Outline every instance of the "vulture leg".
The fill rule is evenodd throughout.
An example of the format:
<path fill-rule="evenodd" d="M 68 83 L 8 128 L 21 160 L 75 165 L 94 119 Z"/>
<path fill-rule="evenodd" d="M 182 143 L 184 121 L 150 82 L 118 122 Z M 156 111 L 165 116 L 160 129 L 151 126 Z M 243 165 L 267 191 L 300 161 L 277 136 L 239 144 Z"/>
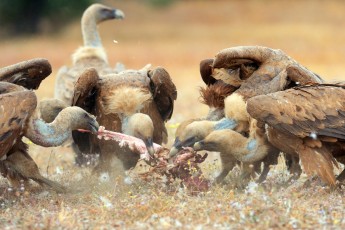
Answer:
<path fill-rule="evenodd" d="M 12 187 L 17 188 L 15 189 L 20 188 L 21 185 L 23 181 L 26 183 L 27 183 L 27 179 L 23 177 L 16 171 L 14 166 L 9 162 L 5 160 L 4 161 L 0 161 L 0 171 L 2 176 L 8 179 Z"/>
<path fill-rule="evenodd" d="M 54 190 L 57 192 L 61 193 L 66 192 L 66 188 L 58 183 L 50 180 L 42 176 L 39 171 L 38 167 L 31 157 L 30 157 L 28 153 L 23 151 L 16 151 L 12 153 L 11 153 L 5 161 L 6 161 L 12 166 L 13 170 L 17 172 L 17 176 L 10 178 L 11 183 L 18 183 L 18 178 L 25 179 L 23 180 L 31 179 L 40 184 L 41 185 L 45 185 Z"/>
<path fill-rule="evenodd" d="M 227 154 L 222 154 L 221 152 L 220 156 L 222 164 L 223 169 L 222 170 L 220 174 L 216 177 L 216 183 L 221 183 L 232 169 L 236 166 L 237 160 L 233 159 L 235 158 Z"/>
<path fill-rule="evenodd" d="M 259 183 L 261 183 L 265 181 L 270 170 L 270 164 L 264 163 L 263 171 L 261 172 L 260 176 L 257 180 L 256 182 Z"/>
<path fill-rule="evenodd" d="M 302 172 L 301 166 L 300 166 L 299 162 L 299 158 L 298 156 L 294 156 L 290 154 L 285 154 L 285 159 L 287 167 L 291 175 L 287 183 L 290 183 L 294 181 L 298 180 Z"/>

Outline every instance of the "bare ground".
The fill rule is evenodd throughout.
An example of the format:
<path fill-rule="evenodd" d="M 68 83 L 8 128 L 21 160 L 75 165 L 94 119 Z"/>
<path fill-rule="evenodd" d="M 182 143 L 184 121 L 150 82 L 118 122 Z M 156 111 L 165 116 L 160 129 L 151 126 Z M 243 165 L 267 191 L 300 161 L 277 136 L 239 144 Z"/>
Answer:
<path fill-rule="evenodd" d="M 225 186 L 212 186 L 208 192 L 195 196 L 191 196 L 176 184 L 169 192 L 160 182 L 146 183 L 136 179 L 130 181 L 121 177 L 109 179 L 105 174 L 102 178 L 93 178 L 90 169 L 78 168 L 73 165 L 73 156 L 68 148 L 43 148 L 30 144 L 30 153 L 39 165 L 42 173 L 50 178 L 79 191 L 66 194 L 58 194 L 41 188 L 35 184 L 21 191 L 13 191 L 5 179 L 0 179 L 0 227 L 10 229 L 23 228 L 60 229 L 102 229 L 115 228 L 138 229 L 209 229 L 213 228 L 226 229 L 233 228 L 237 229 L 250 228 L 262 229 L 273 228 L 324 228 L 341 229 L 345 228 L 344 195 L 344 188 L 331 189 L 316 182 L 310 187 L 303 187 L 306 175 L 289 186 L 285 183 L 289 177 L 282 162 L 270 172 L 267 182 L 260 186 L 252 182 L 244 189 L 235 189 L 238 182 L 238 169 L 233 170 L 227 178 Z M 198 87 L 203 85 L 198 72 L 199 61 L 208 57 L 213 57 L 220 49 L 240 45 L 262 45 L 281 49 L 301 63 L 327 79 L 343 79 L 345 48 L 345 13 L 345 4 L 341 1 L 253 1 L 179 1 L 167 8 L 155 9 L 136 1 L 109 1 L 109 3 L 123 10 L 126 14 L 125 21 L 107 22 L 99 26 L 103 41 L 111 63 L 122 62 L 129 68 L 140 68 L 150 62 L 154 66 L 163 66 L 169 71 L 178 89 L 178 97 L 173 117 L 167 124 L 170 136 L 168 147 L 171 143 L 178 123 L 188 118 L 204 116 L 208 108 L 198 102 Z M 2 53 L 0 57 L 0 66 L 4 66 L 35 57 L 45 57 L 52 63 L 54 74 L 44 81 L 37 92 L 40 98 L 53 96 L 54 76 L 59 67 L 66 64 L 70 66 L 70 55 L 81 43 L 78 21 L 59 33 L 41 36 L 2 40 L 0 46 Z M 214 154 L 203 166 L 206 175 L 212 179 L 219 170 L 219 160 Z"/>

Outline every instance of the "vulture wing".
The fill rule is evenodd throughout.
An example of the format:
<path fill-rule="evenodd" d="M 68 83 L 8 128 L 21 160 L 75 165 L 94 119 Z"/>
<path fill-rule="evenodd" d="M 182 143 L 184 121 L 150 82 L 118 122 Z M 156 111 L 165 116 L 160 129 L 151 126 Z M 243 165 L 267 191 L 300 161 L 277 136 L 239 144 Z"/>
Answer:
<path fill-rule="evenodd" d="M 22 62 L 9 66 L 0 69 L 0 81 L 9 82 L 15 84 L 20 85 L 28 89 L 37 89 L 42 81 L 48 76 L 50 75 L 52 71 L 50 63 L 45 59 L 38 58 L 27 61 Z"/>
<path fill-rule="evenodd" d="M 75 84 L 73 97 L 72 102 L 72 106 L 77 106 L 82 108 L 89 113 L 94 114 L 94 110 L 96 102 L 98 80 L 99 78 L 97 71 L 93 68 L 89 68 L 82 73 Z M 76 131 L 72 131 L 73 140 L 77 144 L 80 151 L 84 153 L 88 153 L 91 148 L 91 143 L 90 141 L 91 137 L 91 133 L 83 133 Z"/>
<path fill-rule="evenodd" d="M 217 80 L 212 76 L 212 67 L 214 59 L 205 59 L 200 62 L 200 74 L 203 80 L 206 85 L 211 85 L 215 83 L 216 83 Z"/>
<path fill-rule="evenodd" d="M 35 93 L 31 91 L 27 90 L 20 86 L 13 84 L 5 82 L 0 82 L 0 158 L 7 154 L 8 152 L 16 142 L 17 139 L 21 136 L 26 124 L 27 119 L 30 117 L 37 105 L 37 99 Z"/>
<path fill-rule="evenodd" d="M 252 98 L 247 101 L 247 111 L 255 119 L 263 121 L 276 129 L 287 132 L 302 138 L 310 136 L 318 135 L 339 138 L 345 140 L 345 85 L 321 84 L 317 85 L 298 87 L 266 95 L 257 96 Z"/>
<path fill-rule="evenodd" d="M 91 113 L 95 105 L 95 100 L 97 92 L 97 87 L 99 76 L 97 72 L 94 68 L 89 68 L 82 73 L 75 84 L 74 89 L 74 93 L 72 101 L 72 106 L 77 106 L 82 108 L 88 112 Z"/>
<path fill-rule="evenodd" d="M 239 93 L 246 98 L 248 98 L 287 89 L 295 86 L 298 84 L 303 84 L 308 82 L 323 83 L 322 79 L 318 76 L 297 63 L 296 61 L 284 53 L 283 51 L 259 46 L 240 46 L 221 50 L 216 56 L 213 63 L 213 74 L 215 78 L 215 72 L 218 72 L 221 79 L 227 83 L 239 88 Z"/>
<path fill-rule="evenodd" d="M 316 83 L 322 83 L 324 82 L 322 78 L 318 75 L 312 72 L 306 68 L 302 66 L 298 65 L 289 65 L 287 68 L 287 75 L 288 79 L 298 85 L 306 85 Z"/>
<path fill-rule="evenodd" d="M 174 102 L 177 98 L 177 92 L 176 87 L 172 81 L 169 74 L 168 73 L 164 68 L 159 67 L 155 69 L 148 72 L 148 76 L 149 76 L 151 80 L 150 85 L 153 96 L 153 98 L 157 106 L 159 112 L 163 120 L 166 121 L 170 119 L 172 115 L 174 107 Z"/>

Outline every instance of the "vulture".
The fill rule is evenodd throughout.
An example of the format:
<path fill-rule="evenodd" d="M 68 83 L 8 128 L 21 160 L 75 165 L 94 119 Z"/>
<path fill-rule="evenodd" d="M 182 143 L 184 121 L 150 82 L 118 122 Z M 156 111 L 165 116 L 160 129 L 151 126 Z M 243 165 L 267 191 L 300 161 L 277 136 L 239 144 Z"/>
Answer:
<path fill-rule="evenodd" d="M 333 170 L 337 163 L 336 158 L 340 163 L 345 163 L 344 158 L 345 128 L 345 84 L 319 84 L 315 83 L 313 84 L 300 86 L 287 90 L 259 96 L 249 99 L 247 103 L 247 112 L 254 118 L 266 124 L 266 131 L 269 141 L 275 146 L 286 153 L 299 157 L 306 173 L 310 175 L 316 174 L 326 183 L 330 185 L 335 185 L 336 181 Z M 295 66 L 288 67 L 288 72 L 304 74 L 305 73 Z M 344 180 L 344 170 L 338 177 L 339 180 Z"/>
<path fill-rule="evenodd" d="M 55 89 L 55 97 L 63 101 L 69 105 L 72 103 L 73 91 L 74 84 L 81 73 L 87 68 L 92 67 L 96 69 L 101 75 L 111 73 L 118 72 L 118 70 L 114 69 L 109 66 L 106 52 L 103 47 L 101 41 L 97 28 L 97 24 L 104 21 L 114 19 L 124 19 L 124 13 L 120 10 L 111 8 L 101 4 L 93 4 L 87 8 L 83 14 L 81 21 L 81 26 L 84 45 L 75 51 L 72 57 L 73 66 L 71 67 L 64 66 L 60 68 L 56 76 Z"/>
<path fill-rule="evenodd" d="M 215 179 L 218 183 L 222 182 L 235 165 L 239 163 L 242 159 L 232 153 L 233 147 L 228 147 L 240 140 L 248 139 L 246 136 L 250 135 L 255 136 L 260 135 L 255 133 L 254 128 L 249 128 L 249 125 L 256 126 L 256 122 L 253 118 L 251 122 L 248 114 L 244 111 L 237 111 L 240 113 L 246 115 L 241 118 L 240 124 L 237 124 L 233 119 L 229 119 L 227 114 L 229 106 L 235 106 L 232 100 L 225 99 L 225 117 L 217 121 L 199 120 L 195 120 L 186 124 L 181 130 L 177 130 L 178 135 L 170 151 L 170 157 L 174 156 L 184 147 L 195 147 L 195 151 L 204 150 L 220 152 L 220 156 L 223 168 L 221 174 Z M 254 172 L 261 172 L 261 162 L 264 162 L 264 168 L 257 182 L 261 182 L 265 180 L 269 171 L 271 165 L 277 164 L 280 151 L 268 143 L 267 142 L 267 138 L 261 135 L 261 142 L 263 146 L 262 151 L 265 152 L 264 157 L 259 157 L 250 162 L 254 164 Z M 223 138 L 220 137 L 212 142 L 216 143 L 212 147 L 206 146 L 196 145 L 196 143 L 204 143 L 199 141 L 207 140 L 211 136 L 212 140 L 218 136 L 224 134 Z M 250 164 L 245 163 L 244 168 L 243 177 L 250 176 Z M 233 133 L 239 137 L 228 143 L 228 136 Z M 253 133 L 247 133 L 251 131 Z"/>
<path fill-rule="evenodd" d="M 320 83 L 324 81 L 317 75 L 303 67 L 290 57 L 280 50 L 257 46 L 241 46 L 222 50 L 212 59 L 206 59 L 200 62 L 200 73 L 203 80 L 208 87 L 214 86 L 220 82 L 232 87 L 230 92 L 227 96 L 224 103 L 229 105 L 225 109 L 226 119 L 218 122 L 224 122 L 228 125 L 223 132 L 241 135 L 243 141 L 250 141 L 252 137 L 247 137 L 251 133 L 264 133 L 264 126 L 249 126 L 252 119 L 248 114 L 246 107 L 246 101 L 250 98 L 288 89 L 297 85 L 303 85 L 311 82 Z M 214 131 L 221 129 L 222 125 L 216 126 L 217 122 L 209 123 L 205 121 L 208 125 L 204 124 L 199 126 L 197 125 L 186 126 L 186 136 L 180 135 L 179 139 L 176 140 L 169 155 L 173 156 L 178 149 L 185 145 L 190 146 L 201 140 Z M 298 157 L 294 155 L 286 155 L 290 172 L 294 175 L 291 179 L 298 178 L 301 172 L 298 162 Z M 273 158 L 277 156 L 276 152 L 272 155 L 271 152 L 279 151 L 267 141 L 267 137 L 261 136 L 261 142 L 256 142 L 273 151 L 262 151 L 262 156 L 248 162 L 253 162 L 263 158 L 270 152 Z M 291 65 L 298 66 L 298 70 L 294 72 L 290 71 L 289 76 L 287 73 L 287 67 Z M 300 71 L 306 73 L 301 76 Z M 230 131 L 226 129 L 232 129 L 237 132 Z M 271 161 L 275 163 L 276 159 Z"/>
<path fill-rule="evenodd" d="M 73 104 L 82 108 L 96 116 L 99 124 L 109 130 L 123 133 L 134 136 L 143 140 L 150 154 L 153 154 L 153 142 L 160 144 L 167 142 L 167 131 L 164 123 L 171 118 L 177 94 L 176 88 L 168 73 L 164 68 L 159 67 L 152 70 L 145 69 L 137 70 L 126 70 L 116 74 L 111 74 L 99 76 L 96 70 L 92 68 L 88 69 L 81 75 L 76 83 L 74 91 Z M 121 161 L 125 170 L 127 170 L 135 166 L 139 158 L 139 154 L 125 146 L 121 146 L 117 143 L 105 140 L 99 140 L 87 133 L 73 132 L 73 138 L 80 151 L 85 154 L 100 154 L 100 160 L 99 164 L 95 169 L 96 172 L 105 171 L 111 172 L 111 163 L 115 156 Z"/>
<path fill-rule="evenodd" d="M 99 126 L 94 117 L 85 111 L 78 107 L 69 107 L 62 110 L 58 107 L 60 103 L 55 100 L 54 103 L 37 106 L 37 98 L 32 89 L 37 89 L 43 79 L 51 73 L 51 68 L 49 62 L 43 59 L 35 59 L 0 69 L 0 88 L 0 159 L 0 171 L 3 176 L 8 178 L 12 185 L 16 187 L 20 186 L 20 181 L 31 179 L 42 185 L 45 185 L 59 192 L 65 191 L 64 186 L 43 177 L 40 173 L 36 164 L 28 153 L 28 147 L 22 140 L 22 136 L 26 137 L 36 144 L 46 147 L 61 145 L 64 141 L 70 137 L 72 131 L 80 128 L 84 128 L 93 132 L 97 132 Z M 55 117 L 52 122 L 48 123 L 40 117 L 48 119 Z M 46 107 L 50 108 L 45 112 Z"/>

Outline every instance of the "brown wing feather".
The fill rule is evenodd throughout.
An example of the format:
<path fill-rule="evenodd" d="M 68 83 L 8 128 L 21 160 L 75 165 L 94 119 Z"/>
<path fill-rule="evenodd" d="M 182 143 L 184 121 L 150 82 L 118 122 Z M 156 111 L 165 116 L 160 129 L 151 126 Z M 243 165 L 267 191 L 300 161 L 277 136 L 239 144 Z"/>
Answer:
<path fill-rule="evenodd" d="M 295 65 L 291 65 L 287 67 L 287 74 L 289 79 L 294 82 L 298 82 L 299 85 L 306 85 L 312 83 L 323 83 L 324 81 L 320 76 L 316 74 L 304 67 Z"/>
<path fill-rule="evenodd" d="M 164 68 L 159 67 L 149 72 L 148 74 L 151 80 L 150 84 L 154 100 L 157 106 L 157 108 L 163 120 L 166 121 L 170 119 L 172 115 L 174 106 L 174 102 L 177 98 L 177 92 L 176 87 L 172 81 L 169 74 L 168 73 Z"/>
<path fill-rule="evenodd" d="M 213 69 L 239 69 L 240 71 L 233 77 L 234 83 L 241 85 L 237 92 L 242 95 L 245 99 L 260 95 L 262 95 L 275 92 L 296 86 L 297 80 L 301 83 L 309 81 L 314 82 L 321 83 L 322 81 L 320 77 L 300 65 L 293 59 L 280 50 L 257 46 L 239 46 L 221 50 L 216 56 L 213 63 Z M 295 66 L 290 69 L 291 79 L 288 77 L 287 68 L 290 66 Z M 293 71 L 294 68 L 301 70 L 299 74 Z M 228 84 L 232 84 L 230 80 Z"/>
<path fill-rule="evenodd" d="M 97 88 L 99 77 L 97 72 L 94 68 L 90 68 L 86 70 L 80 75 L 80 76 L 74 86 L 74 93 L 72 101 L 72 106 L 77 106 L 82 108 L 88 112 L 91 113 L 94 106 L 95 106 L 95 102 L 97 93 Z"/>
<path fill-rule="evenodd" d="M 97 72 L 93 67 L 84 71 L 80 76 L 75 84 L 74 89 L 74 93 L 72 101 L 72 106 L 77 106 L 82 108 L 86 111 L 90 113 L 95 115 L 95 109 L 98 90 L 97 88 L 98 84 L 99 77 Z M 83 133 L 76 131 L 72 131 L 72 136 L 74 141 L 78 147 L 81 152 L 86 154 L 91 153 L 94 148 L 93 144 L 91 141 L 92 135 L 88 133 Z"/>
<path fill-rule="evenodd" d="M 216 79 L 212 77 L 212 67 L 214 59 L 205 59 L 201 61 L 200 64 L 199 71 L 200 69 L 200 74 L 203 80 L 206 85 L 210 85 L 214 84 L 217 80 Z"/>
<path fill-rule="evenodd" d="M 15 143 L 17 139 L 21 137 L 26 124 L 28 118 L 30 117 L 37 105 L 37 99 L 35 93 L 31 91 L 27 90 L 22 87 L 8 83 L 4 82 L 0 82 L 0 157 L 4 156 L 12 147 Z"/>
<path fill-rule="evenodd" d="M 329 184 L 330 185 L 335 185 L 336 180 L 333 171 L 334 165 L 337 165 L 337 163 L 333 157 L 332 158 L 332 154 L 324 147 L 316 149 L 318 150 L 312 149 L 307 147 L 300 151 L 299 150 L 299 154 L 301 161 L 301 162 L 306 173 L 309 175 L 317 174 L 324 182 Z"/>
<path fill-rule="evenodd" d="M 28 89 L 37 89 L 42 81 L 48 76 L 50 75 L 52 71 L 50 63 L 45 59 L 38 58 L 22 62 L 9 66 L 0 69 L 0 81 L 9 82 L 15 84 L 20 85 Z"/>
<path fill-rule="evenodd" d="M 248 100 L 247 105 L 247 110 L 250 115 L 256 119 L 261 120 L 279 130 L 286 132 L 286 131 L 301 138 L 306 137 L 313 133 L 320 135 L 345 139 L 345 90 L 341 86 L 333 85 L 316 85 L 318 86 L 300 87 L 287 90 L 266 95 L 257 96 Z"/>

